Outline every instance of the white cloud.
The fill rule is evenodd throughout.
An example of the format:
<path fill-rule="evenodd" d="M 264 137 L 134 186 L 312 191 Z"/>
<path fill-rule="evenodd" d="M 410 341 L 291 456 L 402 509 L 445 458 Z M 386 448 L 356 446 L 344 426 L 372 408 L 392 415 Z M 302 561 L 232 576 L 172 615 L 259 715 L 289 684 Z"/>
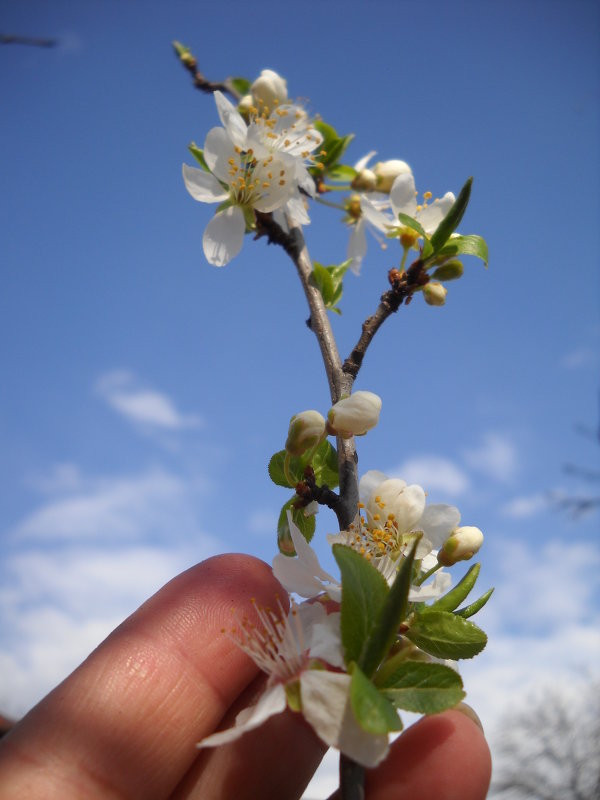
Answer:
<path fill-rule="evenodd" d="M 597 351 L 590 347 L 582 346 L 565 355 L 561 358 L 559 363 L 561 367 L 568 369 L 577 369 L 594 365 L 598 362 L 598 356 Z"/>
<path fill-rule="evenodd" d="M 530 518 L 544 511 L 548 510 L 550 502 L 548 493 L 536 493 L 531 495 L 521 496 L 514 498 L 503 506 L 501 513 L 509 517 L 517 519 L 523 519 Z"/>
<path fill-rule="evenodd" d="M 143 388 L 131 373 L 119 370 L 107 373 L 100 377 L 96 384 L 96 390 L 113 409 L 129 420 L 139 425 L 156 429 L 173 431 L 191 428 L 198 428 L 203 424 L 201 418 L 196 415 L 184 415 L 177 410 L 172 400 L 164 394 L 152 389 Z"/>
<path fill-rule="evenodd" d="M 416 483 L 422 486 L 430 495 L 434 492 L 439 491 L 451 496 L 456 496 L 464 493 L 470 486 L 469 478 L 461 468 L 449 459 L 432 455 L 424 455 L 408 459 L 399 467 L 390 471 L 390 476 L 399 477 L 410 483 Z"/>
<path fill-rule="evenodd" d="M 157 468 L 126 477 L 90 478 L 74 467 L 65 473 L 78 476 L 79 489 L 65 498 L 52 499 L 21 522 L 10 534 L 0 568 L 0 711 L 19 716 L 73 669 L 117 624 L 172 577 L 196 562 L 223 549 L 217 540 L 203 532 L 198 522 L 197 493 L 205 487 L 201 481 L 189 481 Z M 51 476 L 65 472 L 60 469 L 51 471 Z M 57 493 L 63 490 L 58 480 Z"/>
<path fill-rule="evenodd" d="M 480 446 L 464 451 L 464 457 L 467 464 L 473 469 L 479 471 L 500 482 L 510 481 L 516 473 L 518 468 L 517 450 L 512 441 L 506 436 L 493 432 L 489 432 L 483 436 Z"/>
<path fill-rule="evenodd" d="M 70 539 L 76 541 L 83 539 L 118 540 L 140 540 L 170 530 L 184 535 L 186 531 L 196 528 L 195 515 L 189 495 L 191 485 L 180 478 L 159 468 L 154 468 L 137 475 L 104 479 L 86 480 L 84 490 L 67 497 L 51 501 L 24 519 L 12 532 L 12 540 L 29 540 L 34 539 L 61 540 Z"/>

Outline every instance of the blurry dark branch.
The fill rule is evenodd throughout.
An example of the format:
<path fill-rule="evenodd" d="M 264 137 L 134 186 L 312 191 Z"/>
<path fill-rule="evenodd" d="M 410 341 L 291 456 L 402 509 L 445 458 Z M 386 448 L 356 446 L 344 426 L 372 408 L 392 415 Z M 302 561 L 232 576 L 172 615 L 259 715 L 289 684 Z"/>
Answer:
<path fill-rule="evenodd" d="M 228 94 L 237 102 L 241 99 L 241 95 L 235 87 L 230 77 L 220 82 L 211 81 L 204 76 L 199 70 L 197 60 L 189 50 L 178 42 L 174 42 L 173 45 L 176 55 L 181 64 L 188 72 L 191 75 L 194 87 L 206 93 L 211 94 L 218 91 Z"/>
<path fill-rule="evenodd" d="M 49 39 L 23 36 L 3 34 L 0 34 L 0 44 L 16 44 L 47 48 L 54 47 L 58 43 L 56 39 Z"/>

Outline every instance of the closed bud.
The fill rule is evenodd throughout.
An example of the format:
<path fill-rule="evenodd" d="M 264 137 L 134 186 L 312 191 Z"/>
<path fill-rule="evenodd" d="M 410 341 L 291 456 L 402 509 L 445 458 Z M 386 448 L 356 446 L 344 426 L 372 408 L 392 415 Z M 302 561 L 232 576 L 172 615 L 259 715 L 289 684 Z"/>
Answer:
<path fill-rule="evenodd" d="M 399 175 L 412 172 L 409 165 L 401 160 L 393 159 L 383 162 L 379 162 L 375 165 L 373 170 L 377 180 L 377 190 L 386 193 L 390 192 L 393 182 Z"/>
<path fill-rule="evenodd" d="M 358 172 L 351 184 L 352 189 L 359 191 L 372 191 L 376 189 L 377 185 L 377 178 L 374 172 L 371 169 L 365 168 Z"/>
<path fill-rule="evenodd" d="M 272 111 L 276 106 L 286 102 L 288 98 L 287 89 L 287 82 L 277 73 L 266 68 L 254 82 L 251 87 L 252 95 L 259 106 L 259 111 L 266 107 Z"/>
<path fill-rule="evenodd" d="M 435 306 L 444 306 L 447 293 L 447 289 L 440 283 L 436 281 L 430 281 L 423 287 L 423 293 L 425 301 L 430 305 Z"/>
<path fill-rule="evenodd" d="M 248 116 L 255 108 L 254 101 L 252 95 L 248 94 L 242 97 L 238 104 L 238 112 L 244 116 Z"/>
<path fill-rule="evenodd" d="M 484 536 L 479 528 L 471 526 L 460 527 L 455 529 L 444 543 L 437 556 L 438 562 L 444 566 L 451 566 L 459 561 L 468 560 L 479 550 L 483 542 Z"/>
<path fill-rule="evenodd" d="M 448 281 L 458 279 L 463 275 L 464 269 L 463 264 L 458 260 L 455 259 L 447 261 L 436 268 L 431 277 L 439 281 Z"/>
<path fill-rule="evenodd" d="M 353 394 L 337 402 L 328 412 L 328 428 L 331 433 L 347 438 L 353 435 L 363 435 L 378 423 L 382 402 L 380 397 L 372 392 L 364 391 L 358 391 Z"/>
<path fill-rule="evenodd" d="M 285 448 L 288 453 L 293 456 L 299 456 L 316 445 L 323 438 L 326 428 L 326 422 L 324 418 L 318 411 L 312 410 L 308 410 L 295 415 L 291 418 Z"/>

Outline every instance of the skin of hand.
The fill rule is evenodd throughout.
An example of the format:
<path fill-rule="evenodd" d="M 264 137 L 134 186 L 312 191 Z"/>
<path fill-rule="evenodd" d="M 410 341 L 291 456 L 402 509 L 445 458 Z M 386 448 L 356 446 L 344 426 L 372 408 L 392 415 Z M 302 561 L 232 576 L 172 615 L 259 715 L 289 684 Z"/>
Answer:
<path fill-rule="evenodd" d="M 223 631 L 233 626 L 232 607 L 239 617 L 254 615 L 251 597 L 262 606 L 273 605 L 276 596 L 286 597 L 267 565 L 253 557 L 232 554 L 214 557 L 177 576 L 122 623 L 73 673 L 38 704 L 0 741 L 0 800 L 192 800 L 293 800 L 300 797 L 324 753 L 324 747 L 300 715 L 287 710 L 229 745 L 199 751 L 194 744 L 218 728 L 230 726 L 239 711 L 256 700 L 266 680 L 251 660 Z M 395 741 L 385 762 L 367 774 L 366 800 L 484 800 L 488 787 L 491 768 L 488 746 L 478 725 L 464 713 L 452 711 L 420 720 Z"/>

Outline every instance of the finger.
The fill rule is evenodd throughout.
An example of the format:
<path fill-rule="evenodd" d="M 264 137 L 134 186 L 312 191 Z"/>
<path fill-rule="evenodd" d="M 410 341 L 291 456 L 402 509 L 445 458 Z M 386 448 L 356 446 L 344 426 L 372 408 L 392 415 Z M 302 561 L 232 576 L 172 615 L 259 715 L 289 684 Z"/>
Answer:
<path fill-rule="evenodd" d="M 211 559 L 178 576 L 133 614 L 68 678 L 23 719 L 0 744 L 0 797 L 89 798 L 123 797 L 148 799 L 168 796 L 198 756 L 195 743 L 213 731 L 228 708 L 259 672 L 250 659 L 221 630 L 231 626 L 231 606 L 252 617 L 251 597 L 264 606 L 272 604 L 279 587 L 266 564 L 250 557 L 230 555 Z"/>
<path fill-rule="evenodd" d="M 437 715 L 426 717 L 406 730 L 392 745 L 389 756 L 378 768 L 367 772 L 366 795 L 368 800 L 431 800 L 482 800 L 486 797 L 491 775 L 491 761 L 489 749 L 480 727 L 464 713 L 454 710 Z"/>
<path fill-rule="evenodd" d="M 229 797 L 238 800 L 296 800 L 300 798 L 327 749 L 304 720 L 301 714 L 288 710 L 272 717 L 258 728 L 247 733 L 234 742 L 214 748 L 200 750 L 197 761 L 169 800 L 222 800 Z M 232 707 L 219 727 L 230 728 L 238 711 L 256 703 L 265 686 L 266 676 L 260 675 Z"/>

